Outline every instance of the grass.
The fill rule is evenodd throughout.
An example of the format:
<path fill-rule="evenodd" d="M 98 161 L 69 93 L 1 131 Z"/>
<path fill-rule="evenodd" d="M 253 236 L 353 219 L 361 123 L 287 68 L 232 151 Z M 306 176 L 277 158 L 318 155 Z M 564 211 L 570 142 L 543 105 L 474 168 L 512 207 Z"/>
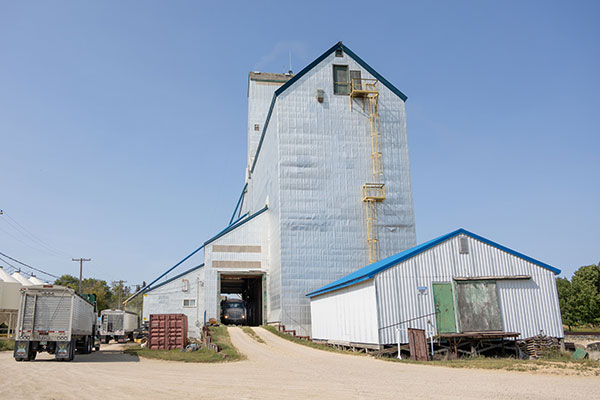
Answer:
<path fill-rule="evenodd" d="M 2 339 L 1 341 L 0 339 L 0 351 L 13 351 L 14 347 L 14 341 L 12 340 L 6 340 Z"/>
<path fill-rule="evenodd" d="M 213 340 L 213 342 L 221 347 L 221 353 L 208 348 L 203 348 L 193 352 L 183 352 L 179 349 L 169 350 L 151 350 L 146 348 L 134 347 L 125 350 L 125 353 L 140 356 L 140 357 L 173 361 L 200 363 L 211 363 L 229 361 L 236 361 L 245 359 L 244 355 L 238 352 L 232 344 L 226 326 L 209 327 Z"/>
<path fill-rule="evenodd" d="M 512 358 L 497 358 L 480 356 L 450 360 L 418 361 L 407 359 L 400 359 L 393 357 L 376 357 L 379 359 L 386 361 L 454 368 L 488 369 L 514 371 L 536 371 L 540 370 L 569 371 L 579 374 L 600 376 L 600 362 L 589 360 L 572 360 L 571 353 L 565 352 L 556 352 L 558 353 L 548 354 L 544 359 L 534 360 L 523 360 Z M 292 342 L 321 350 L 356 355 L 364 355 L 364 353 L 358 353 L 346 350 L 341 350 L 322 344 L 295 338 L 289 335 L 281 333 L 274 326 L 261 326 L 265 329 L 276 335 Z"/>
<path fill-rule="evenodd" d="M 600 327 L 582 326 L 572 326 L 570 330 L 567 326 L 563 326 L 564 330 L 570 332 L 590 332 L 599 333 L 600 335 Z"/>
<path fill-rule="evenodd" d="M 512 358 L 497 358 L 480 356 L 476 357 L 471 357 L 452 360 L 416 361 L 408 359 L 387 358 L 388 361 L 399 362 L 413 364 L 424 364 L 434 366 L 439 366 L 453 368 L 488 369 L 514 371 L 521 371 L 554 370 L 565 371 L 570 370 L 578 374 L 584 373 L 585 374 L 600 375 L 600 363 L 590 360 L 572 360 L 571 353 L 565 352 L 557 352 L 546 356 L 545 358 L 536 360 L 523 360 Z"/>
<path fill-rule="evenodd" d="M 274 326 L 268 325 L 263 325 L 261 327 L 278 336 L 292 342 L 309 347 L 317 349 L 326 351 L 357 355 L 364 355 L 364 353 L 358 353 L 347 350 L 341 350 L 327 345 L 293 337 L 293 336 L 279 332 Z"/>
<path fill-rule="evenodd" d="M 250 327 L 246 326 L 243 326 L 242 329 L 244 333 L 245 333 L 253 339 L 260 343 L 265 343 L 265 342 L 262 338 L 258 336 L 254 330 Z"/>

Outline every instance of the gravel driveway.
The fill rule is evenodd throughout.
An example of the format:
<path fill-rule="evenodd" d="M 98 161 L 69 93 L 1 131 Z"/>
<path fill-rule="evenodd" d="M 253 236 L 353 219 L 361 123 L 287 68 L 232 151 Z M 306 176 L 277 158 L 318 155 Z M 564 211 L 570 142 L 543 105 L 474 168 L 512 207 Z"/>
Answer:
<path fill-rule="evenodd" d="M 600 377 L 558 376 L 502 371 L 458 369 L 394 363 L 363 357 L 322 351 L 291 343 L 260 328 L 254 329 L 267 343 L 259 343 L 234 326 L 229 331 L 234 345 L 249 358 L 240 362 L 213 364 L 195 364 L 143 359 L 121 353 L 122 345 L 103 345 L 101 351 L 88 355 L 77 355 L 72 363 L 55 362 L 50 355 L 41 354 L 35 362 L 15 362 L 10 352 L 0 352 L 0 398 L 12 399 L 21 398 L 66 399 L 140 398 L 253 399 L 302 399 L 359 398 L 380 399 L 384 398 L 463 399 L 586 399 L 597 398 L 600 388 Z"/>

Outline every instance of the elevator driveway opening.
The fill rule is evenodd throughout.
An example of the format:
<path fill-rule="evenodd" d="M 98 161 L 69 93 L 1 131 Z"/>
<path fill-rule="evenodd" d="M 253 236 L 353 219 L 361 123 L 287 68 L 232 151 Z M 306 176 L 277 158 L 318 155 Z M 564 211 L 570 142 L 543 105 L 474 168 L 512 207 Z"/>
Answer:
<path fill-rule="evenodd" d="M 239 295 L 243 301 L 244 306 L 246 310 L 247 317 L 245 325 L 258 326 L 263 323 L 263 304 L 265 292 L 264 291 L 264 273 L 222 273 L 220 275 L 220 293 L 219 297 L 229 295 Z M 223 309 L 224 303 L 220 298 L 221 304 L 221 319 L 223 322 Z"/>

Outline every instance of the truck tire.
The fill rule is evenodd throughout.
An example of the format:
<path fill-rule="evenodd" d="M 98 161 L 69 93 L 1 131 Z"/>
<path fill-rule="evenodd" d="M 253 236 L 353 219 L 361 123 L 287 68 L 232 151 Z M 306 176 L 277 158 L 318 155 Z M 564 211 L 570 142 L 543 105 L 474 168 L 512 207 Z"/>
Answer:
<path fill-rule="evenodd" d="M 81 354 L 90 354 L 92 351 L 93 344 L 92 343 L 92 339 L 90 336 L 86 336 L 83 340 L 83 342 L 77 351 Z"/>

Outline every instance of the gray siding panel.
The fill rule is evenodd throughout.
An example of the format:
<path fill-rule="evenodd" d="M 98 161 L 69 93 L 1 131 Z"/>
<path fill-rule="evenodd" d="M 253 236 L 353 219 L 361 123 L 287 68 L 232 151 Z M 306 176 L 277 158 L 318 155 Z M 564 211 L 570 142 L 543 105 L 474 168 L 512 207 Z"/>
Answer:
<path fill-rule="evenodd" d="M 431 287 L 432 282 L 452 282 L 454 277 L 470 277 L 529 275 L 533 278 L 526 280 L 497 280 L 497 291 L 503 327 L 504 331 L 520 332 L 520 338 L 525 338 L 541 333 L 556 337 L 564 337 L 554 273 L 541 267 L 475 239 L 469 237 L 469 254 L 459 254 L 458 236 L 378 274 L 376 279 L 380 328 L 389 325 L 434 313 L 433 295 Z M 402 325 L 403 329 L 410 327 L 430 330 L 435 327 L 435 316 L 431 315 Z M 381 330 L 380 336 L 382 343 L 396 343 L 395 327 Z M 422 296 L 416 288 L 425 285 L 429 290 Z M 406 333 L 402 331 L 402 340 L 407 341 Z"/>

